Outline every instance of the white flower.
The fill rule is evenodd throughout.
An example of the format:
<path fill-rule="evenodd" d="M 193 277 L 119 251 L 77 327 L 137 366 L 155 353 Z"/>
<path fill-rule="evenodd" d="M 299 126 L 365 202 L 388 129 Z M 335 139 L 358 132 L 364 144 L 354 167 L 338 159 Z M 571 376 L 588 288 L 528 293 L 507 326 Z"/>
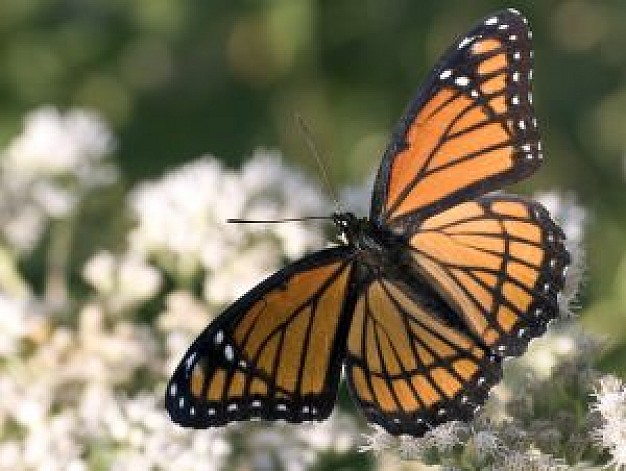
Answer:
<path fill-rule="evenodd" d="M 366 443 L 359 446 L 359 451 L 364 452 L 373 452 L 378 454 L 397 446 L 397 439 L 388 433 L 386 431 L 382 426 L 377 425 L 373 425 L 369 428 L 372 429 L 374 433 L 367 433 L 361 434 Z"/>
<path fill-rule="evenodd" d="M 125 254 L 121 256 L 116 256 L 106 251 L 100 251 L 87 261 L 83 269 L 83 277 L 89 283 L 103 296 L 107 299 L 108 307 L 115 311 L 119 311 L 130 307 L 139 302 L 151 299 L 159 290 L 162 282 L 160 272 L 135 254 Z"/>
<path fill-rule="evenodd" d="M 20 252 L 29 252 L 36 246 L 46 228 L 49 219 L 62 219 L 72 213 L 87 190 L 115 183 L 117 176 L 117 168 L 104 159 L 113 150 L 114 140 L 110 130 L 101 117 L 93 112 L 74 108 L 63 114 L 53 107 L 42 107 L 27 115 L 22 133 L 13 139 L 1 153 L 0 166 L 0 230 L 9 244 Z"/>
<path fill-rule="evenodd" d="M 610 375 L 602 377 L 599 381 L 599 386 L 593 395 L 596 401 L 591 405 L 591 410 L 598 412 L 602 420 L 602 424 L 599 429 L 594 432 L 594 437 L 599 446 L 608 450 L 611 455 L 611 464 L 621 470 L 626 468 L 626 387 L 620 378 Z"/>
<path fill-rule="evenodd" d="M 503 455 L 503 461 L 496 466 L 494 466 L 494 470 L 503 471 L 566 471 L 570 468 L 560 460 L 558 460 L 549 455 L 543 454 L 537 450 L 533 449 L 523 452 L 514 450 L 510 450 Z"/>
<path fill-rule="evenodd" d="M 455 446 L 463 444 L 469 432 L 469 426 L 465 423 L 457 421 L 451 421 L 442 424 L 428 431 L 422 437 L 415 437 L 408 435 L 402 435 L 399 437 L 395 437 L 387 433 L 384 428 L 376 425 L 372 427 L 375 433 L 371 434 L 364 434 L 366 444 L 359 447 L 360 451 L 372 451 L 376 453 L 382 452 L 386 450 L 396 449 L 403 460 L 421 460 L 425 452 L 431 449 L 435 449 L 442 454 L 449 453 L 453 450 Z"/>
<path fill-rule="evenodd" d="M 102 159 L 112 151 L 114 140 L 107 125 L 98 114 L 87 110 L 75 109 L 63 114 L 53 107 L 47 106 L 34 111 L 25 117 L 23 133 L 11 141 L 5 153 L 4 167 L 13 171 L 44 176 L 71 174 L 80 175 L 91 163 Z"/>
<path fill-rule="evenodd" d="M 540 337 L 532 341 L 526 353 L 520 358 L 515 360 L 517 364 L 522 365 L 531 370 L 537 380 L 545 380 L 550 377 L 555 367 L 560 364 L 566 359 L 576 355 L 580 355 L 584 353 L 579 349 L 583 348 L 591 342 L 591 335 L 580 330 L 576 325 L 570 326 L 568 325 L 558 329 L 550 329 Z"/>
<path fill-rule="evenodd" d="M 482 462 L 491 457 L 499 454 L 503 449 L 503 445 L 501 440 L 495 432 L 488 430 L 479 430 L 472 434 L 469 442 L 475 453 L 479 461 Z"/>
<path fill-rule="evenodd" d="M 204 157 L 170 172 L 160 180 L 141 184 L 131 193 L 130 204 L 139 221 L 129 238 L 130 250 L 144 257 L 155 256 L 161 266 L 186 280 L 202 269 L 205 273 L 205 296 L 211 303 L 218 304 L 233 300 L 280 266 L 284 256 L 291 259 L 302 256 L 306 251 L 320 247 L 324 240 L 321 223 L 294 222 L 279 224 L 226 224 L 228 218 L 275 220 L 296 217 L 327 215 L 329 210 L 318 188 L 307 180 L 303 175 L 284 166 L 276 153 L 258 150 L 239 172 L 225 169 L 219 161 L 211 157 Z"/>

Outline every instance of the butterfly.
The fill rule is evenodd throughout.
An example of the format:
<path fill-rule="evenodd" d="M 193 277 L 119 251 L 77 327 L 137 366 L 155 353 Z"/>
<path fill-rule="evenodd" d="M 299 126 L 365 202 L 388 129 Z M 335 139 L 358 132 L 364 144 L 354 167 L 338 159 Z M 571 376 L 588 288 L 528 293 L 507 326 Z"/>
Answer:
<path fill-rule="evenodd" d="M 470 421 L 502 375 L 502 359 L 523 354 L 530 340 L 544 333 L 548 323 L 558 315 L 557 295 L 562 288 L 569 260 L 563 233 L 540 204 L 523 197 L 492 192 L 527 177 L 539 167 L 543 157 L 530 89 L 533 56 L 527 19 L 513 9 L 490 14 L 450 47 L 408 106 L 386 150 L 374 184 L 369 218 L 358 218 L 350 212 L 331 216 L 345 243 L 313 253 L 275 273 L 232 304 L 204 330 L 187 351 L 167 386 L 165 404 L 173 421 L 185 427 L 204 428 L 247 419 L 282 420 L 295 423 L 326 419 L 334 408 L 342 369 L 351 395 L 369 422 L 377 423 L 392 434 L 420 436 L 436 425 L 453 420 Z"/>

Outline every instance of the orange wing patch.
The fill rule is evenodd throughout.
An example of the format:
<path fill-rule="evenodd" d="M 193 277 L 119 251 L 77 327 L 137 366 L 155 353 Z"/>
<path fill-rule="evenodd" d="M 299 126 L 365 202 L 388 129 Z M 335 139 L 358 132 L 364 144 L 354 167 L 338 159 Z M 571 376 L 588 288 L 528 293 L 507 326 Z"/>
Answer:
<path fill-rule="evenodd" d="M 462 204 L 426 220 L 411 239 L 414 260 L 421 275 L 429 279 L 440 294 L 463 318 L 468 327 L 499 355 L 518 355 L 524 350 L 530 339 L 544 332 L 547 322 L 557 314 L 556 295 L 562 286 L 564 270 L 570 259 L 563 245 L 562 233 L 539 204 L 516 198 L 496 196 Z"/>
<path fill-rule="evenodd" d="M 392 433 L 422 433 L 425 429 L 450 418 L 461 419 L 469 417 L 477 406 L 483 402 L 488 389 L 500 376 L 500 367 L 497 357 L 487 355 L 484 349 L 471 338 L 445 323 L 439 313 L 435 315 L 409 297 L 401 286 L 385 280 L 376 280 L 371 282 L 357 300 L 348 339 L 346 368 L 350 389 L 369 419 L 379 423 Z"/>

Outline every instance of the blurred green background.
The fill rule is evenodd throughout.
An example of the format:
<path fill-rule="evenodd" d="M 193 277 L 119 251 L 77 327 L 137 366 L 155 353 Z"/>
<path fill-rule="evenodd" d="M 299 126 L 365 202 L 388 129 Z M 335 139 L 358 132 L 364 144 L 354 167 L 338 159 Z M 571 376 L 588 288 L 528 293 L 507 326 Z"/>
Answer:
<path fill-rule="evenodd" d="M 517 7 L 528 17 L 533 27 L 536 54 L 535 103 L 544 138 L 547 160 L 542 170 L 518 191 L 555 190 L 573 193 L 588 211 L 588 274 L 582 303 L 584 323 L 593 329 L 614 335 L 619 340 L 606 357 L 606 367 L 626 374 L 626 370 L 626 292 L 626 191 L 626 3 L 622 0 L 520 2 L 446 0 L 431 2 L 372 0 L 289 0 L 243 1 L 209 0 L 13 0 L 0 3 L 0 145 L 18 132 L 25 112 L 42 104 L 89 106 L 99 110 L 112 124 L 120 139 L 117 155 L 127 186 L 205 153 L 213 153 L 235 167 L 258 147 L 278 148 L 295 164 L 315 173 L 314 163 L 293 120 L 294 112 L 303 115 L 328 161 L 329 173 L 337 185 L 362 182 L 375 170 L 393 124 L 441 52 L 477 20 L 495 9 Z"/>

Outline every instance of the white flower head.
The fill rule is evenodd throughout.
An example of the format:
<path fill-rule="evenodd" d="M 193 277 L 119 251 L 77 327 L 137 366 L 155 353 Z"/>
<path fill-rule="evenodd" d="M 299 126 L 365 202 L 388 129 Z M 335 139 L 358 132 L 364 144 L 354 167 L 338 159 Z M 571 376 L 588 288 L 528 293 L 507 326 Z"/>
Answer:
<path fill-rule="evenodd" d="M 95 112 L 81 109 L 72 109 L 64 113 L 50 106 L 37 109 L 25 117 L 24 130 L 9 143 L 8 147 L 1 152 L 0 165 L 0 231 L 10 246 L 21 252 L 30 252 L 40 240 L 50 219 L 61 219 L 73 213 L 86 191 L 114 183 L 117 178 L 117 168 L 105 159 L 113 150 L 114 138 L 105 121 Z"/>
<path fill-rule="evenodd" d="M 94 112 L 81 109 L 73 109 L 64 114 L 54 107 L 46 106 L 32 112 L 25 118 L 23 132 L 11 141 L 5 153 L 4 164 L 7 169 L 33 175 L 52 176 L 71 174 L 79 175 L 94 162 L 101 160 L 113 150 L 114 140 L 110 130 L 102 118 Z"/>
<path fill-rule="evenodd" d="M 108 299 L 110 307 L 117 311 L 133 305 L 135 303 L 151 299 L 160 289 L 162 281 L 160 272 L 135 254 L 125 254 L 121 256 L 116 256 L 106 251 L 100 251 L 87 261 L 83 269 L 83 278 L 103 296 Z"/>
<path fill-rule="evenodd" d="M 626 387 L 622 380 L 612 375 L 603 376 L 599 381 L 599 386 L 593 394 L 595 400 L 590 409 L 600 414 L 602 422 L 600 428 L 594 431 L 594 438 L 599 446 L 609 451 L 611 458 L 610 464 L 614 465 L 618 470 L 626 469 Z"/>
<path fill-rule="evenodd" d="M 566 471 L 571 468 L 561 460 L 556 459 L 550 455 L 544 454 L 535 449 L 532 449 L 524 451 L 510 450 L 503 455 L 503 461 L 493 468 L 501 471 Z"/>
<path fill-rule="evenodd" d="M 328 206 L 319 189 L 300 173 L 285 166 L 277 153 L 258 150 L 240 171 L 227 170 L 216 158 L 205 157 L 184 165 L 170 172 L 160 180 L 141 184 L 131 193 L 130 204 L 138 222 L 129 239 L 131 250 L 143 257 L 154 256 L 165 269 L 186 279 L 201 270 L 205 270 L 205 296 L 211 303 L 220 304 L 234 299 L 281 265 L 283 256 L 290 259 L 302 256 L 306 251 L 320 247 L 324 240 L 321 224 L 308 222 L 293 222 L 281 224 L 227 224 L 227 219 L 277 220 L 296 217 L 328 215 Z"/>
<path fill-rule="evenodd" d="M 490 430 L 479 430 L 472 434 L 470 439 L 468 442 L 479 461 L 483 462 L 489 458 L 500 454 L 504 448 L 502 441 L 494 431 Z"/>

